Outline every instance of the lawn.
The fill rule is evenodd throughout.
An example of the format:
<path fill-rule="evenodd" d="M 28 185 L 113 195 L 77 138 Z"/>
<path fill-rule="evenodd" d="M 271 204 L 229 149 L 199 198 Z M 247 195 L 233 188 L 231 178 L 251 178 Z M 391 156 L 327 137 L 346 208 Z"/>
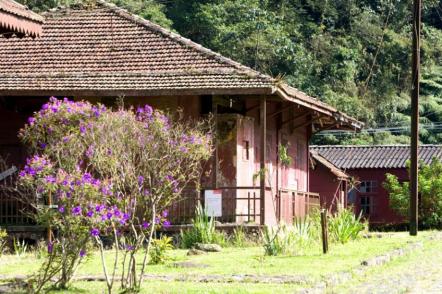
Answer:
<path fill-rule="evenodd" d="M 267 276 L 275 275 L 298 275 L 306 276 L 318 281 L 323 276 L 335 272 L 347 270 L 360 264 L 362 260 L 378 255 L 396 248 L 405 246 L 408 242 L 428 236 L 429 232 L 425 232 L 416 237 L 411 237 L 406 233 L 397 233 L 387 234 L 380 238 L 361 239 L 344 245 L 333 244 L 328 255 L 322 255 L 319 245 L 313 246 L 301 255 L 296 256 L 264 257 L 262 247 L 234 248 L 224 248 L 222 252 L 196 256 L 186 256 L 187 251 L 181 249 L 169 251 L 170 259 L 165 265 L 152 265 L 148 267 L 147 273 L 154 274 L 163 274 L 180 276 L 209 275 L 220 275 L 251 274 Z M 270 292 L 274 284 L 261 284 L 231 283 L 227 284 L 219 283 L 164 282 L 157 281 L 152 282 L 146 282 L 143 286 L 143 293 L 182 293 L 185 289 L 188 293 L 197 292 L 208 293 L 212 292 L 233 293 L 261 293 Z M 0 275 L 30 274 L 37 270 L 42 261 L 33 252 L 22 256 L 6 255 L 0 258 Z M 101 264 L 98 253 L 95 253 L 79 268 L 78 275 L 102 275 Z M 70 291 L 78 293 L 85 289 L 89 293 L 100 293 L 104 286 L 103 282 L 76 282 L 74 286 L 78 289 Z M 177 268 L 173 264 L 180 261 L 189 261 L 193 263 L 208 265 L 204 268 Z M 277 285 L 278 290 L 291 292 L 300 285 Z M 106 252 L 110 262 L 111 252 Z"/>

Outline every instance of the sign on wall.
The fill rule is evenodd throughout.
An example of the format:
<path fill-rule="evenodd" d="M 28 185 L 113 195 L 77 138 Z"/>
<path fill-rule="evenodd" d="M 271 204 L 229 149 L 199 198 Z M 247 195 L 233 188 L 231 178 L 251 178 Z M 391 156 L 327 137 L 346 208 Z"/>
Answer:
<path fill-rule="evenodd" d="M 209 216 L 216 217 L 221 217 L 222 215 L 222 191 L 220 190 L 205 190 L 204 194 L 205 198 L 205 208 Z"/>

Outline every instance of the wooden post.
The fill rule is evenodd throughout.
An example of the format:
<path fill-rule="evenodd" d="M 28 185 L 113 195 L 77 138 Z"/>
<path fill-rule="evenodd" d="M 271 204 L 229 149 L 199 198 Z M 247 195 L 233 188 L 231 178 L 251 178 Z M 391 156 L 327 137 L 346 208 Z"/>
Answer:
<path fill-rule="evenodd" d="M 327 217 L 327 213 L 326 209 L 321 209 L 321 220 L 322 238 L 323 252 L 325 255 L 328 251 L 328 234 Z"/>
<path fill-rule="evenodd" d="M 260 224 L 263 225 L 265 224 L 265 197 L 266 191 L 265 186 L 266 169 L 265 171 L 266 165 L 266 150 L 267 128 L 267 120 L 266 98 L 265 96 L 260 99 L 260 119 L 261 135 L 260 158 Z"/>
<path fill-rule="evenodd" d="M 215 189 L 217 189 L 218 184 L 217 180 L 218 172 L 218 165 L 219 167 L 218 160 L 218 105 L 216 100 L 212 95 L 212 112 L 214 116 L 214 122 L 215 126 L 214 133 L 214 142 L 215 148 L 214 152 L 213 169 L 213 180 L 212 184 Z"/>
<path fill-rule="evenodd" d="M 412 66 L 412 83 L 411 110 L 412 114 L 411 119 L 411 146 L 410 150 L 411 152 L 410 181 L 410 235 L 415 236 L 417 235 L 418 227 L 418 152 L 419 130 L 419 92 L 420 88 L 419 84 L 420 72 L 420 45 L 421 23 L 421 0 L 414 0 L 413 29 L 413 43 Z"/>

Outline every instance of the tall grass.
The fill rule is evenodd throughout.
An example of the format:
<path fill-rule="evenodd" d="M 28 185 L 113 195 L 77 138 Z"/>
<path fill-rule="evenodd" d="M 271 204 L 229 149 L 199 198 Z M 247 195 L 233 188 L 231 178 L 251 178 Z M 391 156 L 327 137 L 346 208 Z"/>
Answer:
<path fill-rule="evenodd" d="M 337 213 L 329 217 L 328 222 L 329 234 L 332 241 L 338 242 L 344 244 L 352 240 L 358 239 L 363 231 L 368 231 L 368 224 L 361 219 L 361 215 L 355 216 L 354 212 L 349 208 L 341 208 Z"/>
<path fill-rule="evenodd" d="M 266 255 L 274 256 L 279 255 L 295 255 L 304 254 L 306 250 L 319 244 L 321 240 L 321 229 L 320 214 L 318 210 L 303 218 L 294 219 L 293 224 L 289 225 L 282 223 L 277 226 L 265 226 L 262 232 L 262 241 L 264 249 Z M 329 215 L 328 222 L 330 241 L 344 244 L 352 240 L 358 239 L 363 231 L 366 231 L 368 228 L 367 224 L 362 221 L 360 216 L 356 217 L 351 209 L 347 209 L 341 208 L 337 213 Z"/>
<path fill-rule="evenodd" d="M 197 243 L 215 243 L 221 245 L 225 245 L 225 236 L 221 232 L 217 232 L 215 228 L 215 223 L 214 218 L 209 217 L 206 210 L 199 203 L 195 211 L 195 216 L 192 222 L 192 227 L 188 230 L 181 230 L 181 246 L 185 248 L 189 248 L 193 247 Z"/>

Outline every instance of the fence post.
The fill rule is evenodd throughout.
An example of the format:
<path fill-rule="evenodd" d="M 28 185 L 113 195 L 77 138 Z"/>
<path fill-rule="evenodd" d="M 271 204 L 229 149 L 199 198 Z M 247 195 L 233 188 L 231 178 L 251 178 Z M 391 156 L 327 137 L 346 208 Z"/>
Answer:
<path fill-rule="evenodd" d="M 322 238 L 323 252 L 325 255 L 328 251 L 328 234 L 327 217 L 327 213 L 326 209 L 321 209 L 321 220 Z"/>

